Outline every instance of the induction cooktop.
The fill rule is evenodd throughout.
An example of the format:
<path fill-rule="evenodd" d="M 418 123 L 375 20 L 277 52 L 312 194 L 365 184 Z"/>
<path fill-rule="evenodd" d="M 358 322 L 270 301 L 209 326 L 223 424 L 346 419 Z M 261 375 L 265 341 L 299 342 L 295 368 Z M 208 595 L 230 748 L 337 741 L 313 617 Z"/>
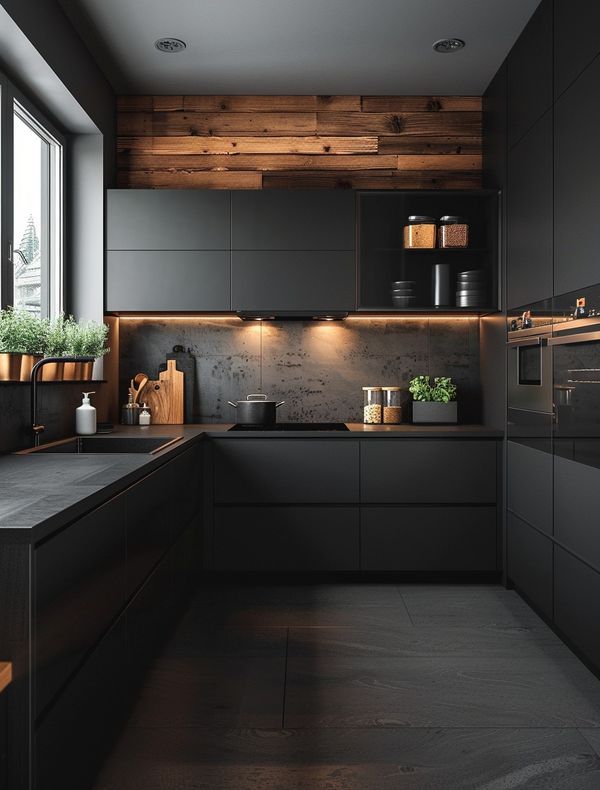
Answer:
<path fill-rule="evenodd" d="M 241 424 L 235 424 L 228 431 L 348 431 L 349 429 L 345 423 L 310 423 L 290 422 L 288 423 L 283 422 L 267 425 Z"/>

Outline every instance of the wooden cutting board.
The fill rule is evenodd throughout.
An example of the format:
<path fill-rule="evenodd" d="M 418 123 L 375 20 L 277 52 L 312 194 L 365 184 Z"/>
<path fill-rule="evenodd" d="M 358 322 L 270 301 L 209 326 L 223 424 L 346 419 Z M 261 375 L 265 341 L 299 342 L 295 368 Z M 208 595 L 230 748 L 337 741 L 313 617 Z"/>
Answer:
<path fill-rule="evenodd" d="M 176 369 L 176 360 L 167 360 L 167 371 L 160 372 L 158 380 L 149 380 L 137 399 L 139 403 L 146 403 L 152 411 L 152 424 L 184 424 L 184 373 Z"/>

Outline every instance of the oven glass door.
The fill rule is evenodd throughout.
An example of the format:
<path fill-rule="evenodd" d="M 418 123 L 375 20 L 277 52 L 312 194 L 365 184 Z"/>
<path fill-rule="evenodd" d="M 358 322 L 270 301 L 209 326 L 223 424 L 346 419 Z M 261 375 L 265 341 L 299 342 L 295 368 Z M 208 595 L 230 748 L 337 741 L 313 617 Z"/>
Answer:
<path fill-rule="evenodd" d="M 524 409 L 547 413 L 552 412 L 552 356 L 545 337 L 535 337 L 508 343 L 508 404 L 509 408 Z"/>

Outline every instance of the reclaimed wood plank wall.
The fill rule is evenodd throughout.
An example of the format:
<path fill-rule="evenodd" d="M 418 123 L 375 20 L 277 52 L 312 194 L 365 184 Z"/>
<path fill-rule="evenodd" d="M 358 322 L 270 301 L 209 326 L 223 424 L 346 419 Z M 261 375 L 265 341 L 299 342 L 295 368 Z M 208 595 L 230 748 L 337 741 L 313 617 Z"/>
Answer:
<path fill-rule="evenodd" d="M 344 188 L 387 189 L 476 188 L 481 186 L 481 101 L 480 97 L 353 96 L 206 96 L 119 96 L 118 101 L 118 186 L 134 188 Z"/>

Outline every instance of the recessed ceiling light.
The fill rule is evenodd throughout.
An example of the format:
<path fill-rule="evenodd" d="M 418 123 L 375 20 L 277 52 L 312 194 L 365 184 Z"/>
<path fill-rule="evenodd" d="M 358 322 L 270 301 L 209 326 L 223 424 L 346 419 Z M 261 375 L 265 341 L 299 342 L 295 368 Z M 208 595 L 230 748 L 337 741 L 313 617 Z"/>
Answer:
<path fill-rule="evenodd" d="M 465 47 L 465 43 L 462 39 L 456 38 L 445 38 L 434 42 L 433 47 L 434 51 L 444 54 L 451 53 L 461 50 Z"/>
<path fill-rule="evenodd" d="M 170 37 L 164 37 L 166 38 L 161 38 L 155 41 L 155 46 L 159 51 L 169 53 L 174 53 L 183 51 L 186 47 L 186 43 L 182 40 Z"/>

